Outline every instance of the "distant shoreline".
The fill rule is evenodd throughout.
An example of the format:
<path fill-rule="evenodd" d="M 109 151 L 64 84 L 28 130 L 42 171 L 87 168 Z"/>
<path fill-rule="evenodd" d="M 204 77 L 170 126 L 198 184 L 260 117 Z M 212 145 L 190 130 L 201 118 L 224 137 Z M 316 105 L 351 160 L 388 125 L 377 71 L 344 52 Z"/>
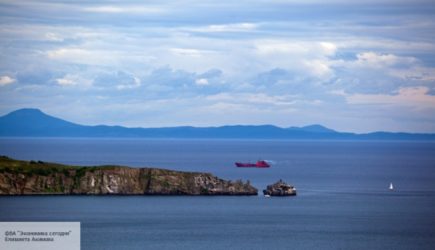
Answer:
<path fill-rule="evenodd" d="M 179 137 L 175 138 L 165 137 L 160 138 L 150 137 L 89 137 L 47 136 L 0 136 L 0 140 L 5 139 L 15 139 L 19 140 L 34 139 L 60 139 L 83 140 L 93 140 L 91 139 L 100 140 L 145 140 L 156 141 L 160 140 L 165 141 L 226 141 L 273 141 L 292 142 L 290 141 L 299 142 L 362 142 L 429 142 L 427 143 L 435 142 L 435 139 L 326 139 L 297 139 L 285 138 L 281 139 L 277 138 L 185 138 Z"/>
<path fill-rule="evenodd" d="M 48 115 L 37 109 L 21 109 L 12 112 L 4 116 L 0 117 L 0 137 L 35 137 L 39 138 L 43 137 L 66 138 L 135 138 L 158 139 L 232 139 L 255 140 L 351 140 L 365 141 L 368 140 L 415 141 L 435 141 L 435 134 L 429 133 L 380 132 L 376 132 L 361 134 L 336 131 L 318 124 L 301 127 L 293 127 L 283 128 L 272 125 L 233 125 L 214 127 L 196 127 L 188 126 L 153 128 L 131 128 L 119 126 L 109 126 L 105 125 L 89 126 L 77 124 Z"/>

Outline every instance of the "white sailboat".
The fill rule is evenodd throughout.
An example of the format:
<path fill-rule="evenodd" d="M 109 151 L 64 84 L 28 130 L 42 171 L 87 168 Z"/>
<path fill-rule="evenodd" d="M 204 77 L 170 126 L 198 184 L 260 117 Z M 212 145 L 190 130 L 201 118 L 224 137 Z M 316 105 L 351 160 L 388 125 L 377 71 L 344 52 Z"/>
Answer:
<path fill-rule="evenodd" d="M 391 181 L 389 188 L 389 190 L 392 190 L 390 191 L 394 190 L 393 183 Z"/>

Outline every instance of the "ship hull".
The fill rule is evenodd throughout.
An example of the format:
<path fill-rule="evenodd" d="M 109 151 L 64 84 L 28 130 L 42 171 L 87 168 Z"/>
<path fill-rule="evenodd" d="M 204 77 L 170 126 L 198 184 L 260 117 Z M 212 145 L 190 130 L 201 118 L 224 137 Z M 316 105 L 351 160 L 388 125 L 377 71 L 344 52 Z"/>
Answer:
<path fill-rule="evenodd" d="M 237 162 L 234 164 L 238 167 L 243 168 L 269 168 L 270 166 L 269 164 L 263 161 L 260 161 L 256 163 L 243 163 Z"/>

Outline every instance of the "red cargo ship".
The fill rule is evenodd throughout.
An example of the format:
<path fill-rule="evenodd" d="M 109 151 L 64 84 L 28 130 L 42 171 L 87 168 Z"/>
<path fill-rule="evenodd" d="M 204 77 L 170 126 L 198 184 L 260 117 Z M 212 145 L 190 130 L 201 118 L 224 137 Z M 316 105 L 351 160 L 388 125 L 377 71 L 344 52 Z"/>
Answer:
<path fill-rule="evenodd" d="M 237 162 L 234 164 L 238 167 L 243 167 L 260 168 L 268 168 L 271 166 L 267 162 L 263 160 L 260 160 L 255 163 L 243 163 Z"/>

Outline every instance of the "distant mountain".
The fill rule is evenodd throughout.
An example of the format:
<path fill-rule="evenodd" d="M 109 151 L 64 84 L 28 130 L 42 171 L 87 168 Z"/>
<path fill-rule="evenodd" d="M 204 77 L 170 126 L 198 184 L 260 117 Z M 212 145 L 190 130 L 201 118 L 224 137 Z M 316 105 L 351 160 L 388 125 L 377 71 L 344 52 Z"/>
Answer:
<path fill-rule="evenodd" d="M 336 131 L 325 127 L 321 125 L 313 125 L 302 127 L 296 127 L 282 128 L 271 125 L 262 125 L 258 126 L 246 125 L 225 126 L 217 127 L 192 127 L 188 126 L 159 128 L 130 128 L 119 126 L 107 126 L 103 125 L 95 126 L 87 126 L 73 123 L 48 115 L 37 109 L 21 109 L 12 112 L 4 116 L 0 117 L 0 137 L 119 137 L 160 138 L 211 138 L 228 139 L 232 138 L 237 139 L 323 139 L 346 140 L 435 140 L 435 134 L 389 133 L 391 132 L 377 132 L 365 134 L 345 133 Z"/>
<path fill-rule="evenodd" d="M 5 136 L 38 136 L 42 135 L 45 136 L 57 135 L 61 130 L 63 134 L 72 133 L 83 126 L 79 125 L 60 119 L 47 115 L 41 111 L 37 109 L 21 109 L 12 112 L 0 118 L 0 135 Z"/>
<path fill-rule="evenodd" d="M 336 133 L 336 131 L 325 127 L 321 125 L 315 124 L 316 125 L 312 125 L 301 127 L 291 127 L 287 129 L 292 130 L 294 130 L 310 132 L 321 133 Z"/>

